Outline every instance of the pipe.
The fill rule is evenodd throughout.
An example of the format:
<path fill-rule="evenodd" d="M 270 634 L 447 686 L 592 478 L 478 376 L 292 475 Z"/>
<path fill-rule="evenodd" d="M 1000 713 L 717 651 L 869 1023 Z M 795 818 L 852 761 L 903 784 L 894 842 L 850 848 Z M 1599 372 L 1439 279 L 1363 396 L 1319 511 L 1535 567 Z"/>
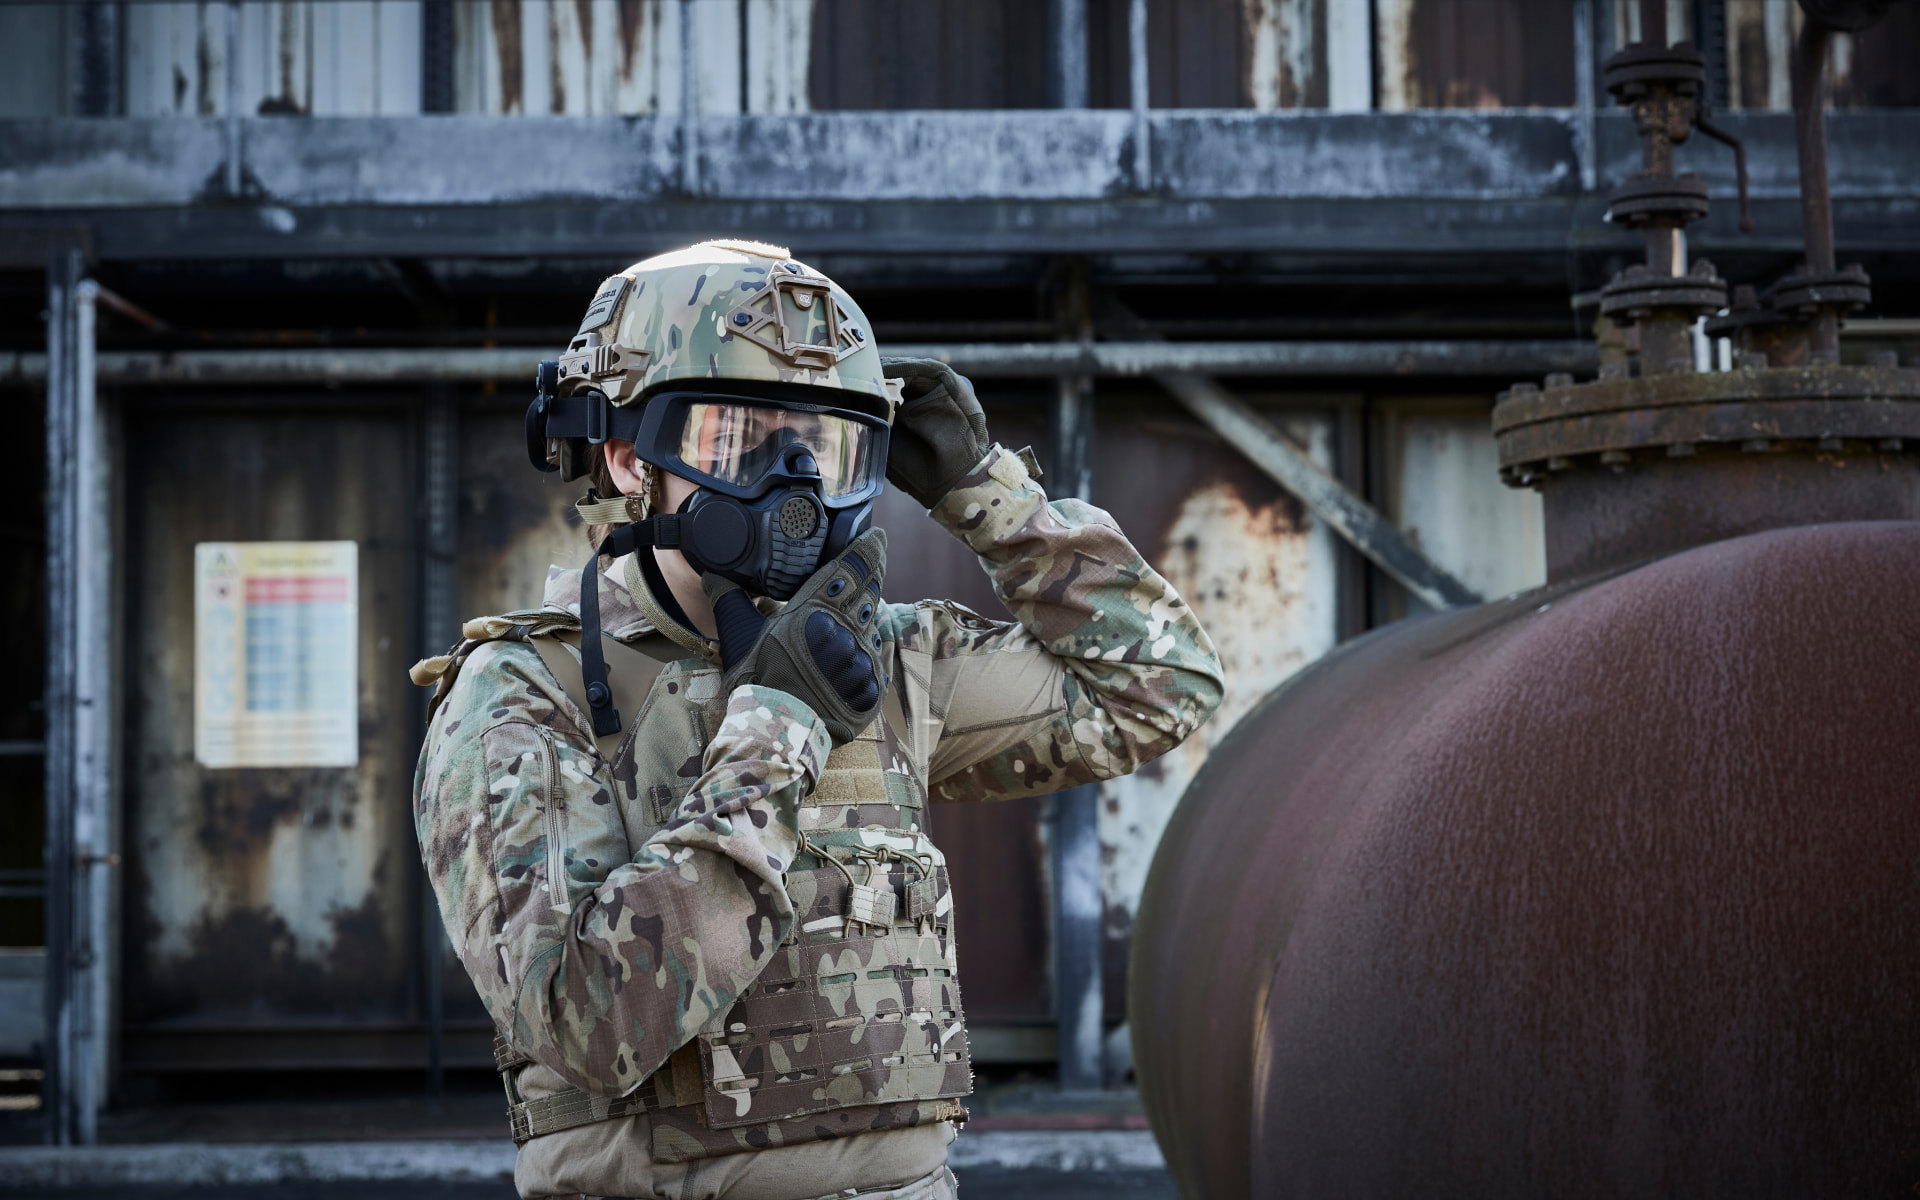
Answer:
<path fill-rule="evenodd" d="M 1816 275 L 1831 274 L 1836 268 L 1827 159 L 1825 110 L 1827 97 L 1824 66 L 1830 27 L 1816 18 L 1809 17 L 1804 23 L 1791 60 L 1791 77 L 1804 237 L 1808 272 Z"/>
<path fill-rule="evenodd" d="M 1522 376 L 1597 370 L 1598 356 L 1591 343 L 1572 339 L 1473 340 L 1155 342 L 899 343 L 886 348 L 890 356 L 939 359 L 967 374 L 984 378 L 1050 378 L 1065 375 L 1147 377 L 1170 373 L 1249 376 Z M 251 384 L 303 385 L 432 382 L 532 381 L 535 364 L 552 354 L 551 347 L 328 349 L 324 348 L 101 352 L 97 357 L 100 382 L 120 386 Z M 0 384 L 38 385 L 46 379 L 45 354 L 0 351 Z"/>

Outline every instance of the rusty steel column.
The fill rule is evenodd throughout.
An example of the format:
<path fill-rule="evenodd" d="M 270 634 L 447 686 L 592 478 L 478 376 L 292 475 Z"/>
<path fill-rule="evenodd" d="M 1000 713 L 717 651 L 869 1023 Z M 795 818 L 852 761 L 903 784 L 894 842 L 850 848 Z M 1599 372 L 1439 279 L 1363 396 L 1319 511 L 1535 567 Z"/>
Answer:
<path fill-rule="evenodd" d="M 457 395 L 450 384 L 432 384 L 427 389 L 424 416 L 423 459 L 424 517 L 421 592 L 422 654 L 438 654 L 458 640 L 460 623 L 457 589 L 458 487 L 459 428 Z M 426 1036 L 428 1096 L 437 1103 L 443 1095 L 445 1010 L 443 984 L 448 939 L 433 891 L 423 869 L 416 872 L 421 944 L 422 1005 Z"/>
<path fill-rule="evenodd" d="M 1056 1011 L 1058 1076 L 1062 1090 L 1087 1091 L 1104 1086 L 1103 900 L 1100 874 L 1099 787 L 1090 783 L 1055 793 L 1047 799 L 1053 914 L 1053 989 Z M 1045 485 L 1050 497 L 1093 501 L 1094 380 L 1089 374 L 1058 377 L 1050 415 L 1051 471 Z M 1092 342 L 1088 269 L 1085 259 L 1064 261 L 1057 307 L 1064 337 L 1087 345 Z"/>

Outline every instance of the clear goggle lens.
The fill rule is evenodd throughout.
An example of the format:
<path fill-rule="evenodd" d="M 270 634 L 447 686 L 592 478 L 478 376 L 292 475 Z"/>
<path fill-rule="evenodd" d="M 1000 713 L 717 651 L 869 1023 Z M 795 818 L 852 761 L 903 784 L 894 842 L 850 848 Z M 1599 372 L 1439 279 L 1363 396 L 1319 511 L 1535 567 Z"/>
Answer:
<path fill-rule="evenodd" d="M 861 490 L 869 482 L 874 439 L 870 426 L 836 415 L 730 403 L 698 402 L 687 405 L 677 455 L 685 465 L 730 485 L 751 487 L 775 466 L 783 449 L 795 443 L 806 445 L 818 465 L 826 498 L 833 499 Z"/>

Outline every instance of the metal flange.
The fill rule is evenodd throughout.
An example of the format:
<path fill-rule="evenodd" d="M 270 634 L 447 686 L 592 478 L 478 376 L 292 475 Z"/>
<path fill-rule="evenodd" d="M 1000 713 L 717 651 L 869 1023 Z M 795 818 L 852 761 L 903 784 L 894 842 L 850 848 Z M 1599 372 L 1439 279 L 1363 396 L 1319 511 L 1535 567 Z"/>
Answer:
<path fill-rule="evenodd" d="M 1709 211 L 1709 188 L 1692 173 L 1678 176 L 1638 175 L 1627 180 L 1611 194 L 1605 220 L 1631 228 L 1639 228 L 1663 218 L 1673 225 L 1683 225 L 1705 217 Z"/>
<path fill-rule="evenodd" d="M 1776 311 L 1809 312 L 1822 307 L 1832 307 L 1851 311 L 1864 307 L 1871 302 L 1871 280 L 1861 265 L 1851 264 L 1831 272 L 1800 272 L 1784 276 L 1776 282 L 1772 290 L 1772 302 Z"/>
<path fill-rule="evenodd" d="M 1683 310 L 1702 314 L 1726 307 L 1727 283 L 1717 276 L 1711 263 L 1703 259 L 1696 261 L 1688 274 L 1677 276 L 1661 275 L 1640 264 L 1630 265 L 1601 289 L 1600 311 L 1610 318 L 1633 320 L 1658 310 Z"/>
<path fill-rule="evenodd" d="M 1687 457 L 1697 448 L 1765 446 L 1770 453 L 1799 448 L 1828 454 L 1845 449 L 1879 452 L 1920 451 L 1920 369 L 1880 366 L 1817 366 L 1605 380 L 1581 384 L 1520 385 L 1502 395 L 1492 415 L 1503 480 L 1521 487 L 1550 472 L 1584 464 L 1622 466 L 1638 451 L 1659 450 L 1669 457 Z"/>

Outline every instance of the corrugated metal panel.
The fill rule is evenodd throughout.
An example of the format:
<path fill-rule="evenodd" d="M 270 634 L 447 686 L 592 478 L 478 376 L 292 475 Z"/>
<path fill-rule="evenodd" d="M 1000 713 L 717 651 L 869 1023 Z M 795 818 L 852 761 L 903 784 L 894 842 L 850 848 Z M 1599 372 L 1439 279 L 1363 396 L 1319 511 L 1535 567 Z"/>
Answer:
<path fill-rule="evenodd" d="M 455 7 L 455 108 L 460 111 L 505 114 L 639 114 L 682 110 L 682 15 L 693 14 L 692 49 L 698 110 L 711 113 L 739 112 L 743 101 L 741 4 L 672 0 L 478 0 Z M 804 92 L 797 101 L 793 87 L 804 86 L 804 56 L 797 66 L 792 54 L 795 27 L 804 31 L 811 12 L 807 0 L 759 0 L 744 6 L 749 24 L 745 52 L 760 75 L 745 97 L 777 112 L 804 109 Z M 804 32 L 797 45 L 805 56 Z"/>
<path fill-rule="evenodd" d="M 1148 0 L 1149 96 L 1154 108 L 1235 108 L 1282 109 L 1328 106 L 1330 34 L 1340 32 L 1343 52 L 1355 28 L 1364 36 L 1367 0 Z M 1089 0 L 1089 96 L 1095 107 L 1129 106 L 1128 0 Z M 1351 52 L 1338 59 L 1351 77 L 1355 63 Z"/>
<path fill-rule="evenodd" d="M 1726 0 L 1729 96 L 1733 107 L 1755 109 L 1789 109 L 1791 105 L 1789 53 L 1801 14 L 1792 0 Z"/>
<path fill-rule="evenodd" d="M 421 112 L 422 18 L 420 0 L 250 0 L 240 5 L 235 47 L 240 67 L 233 95 L 240 114 L 395 115 Z M 136 3 L 126 7 L 125 59 L 127 110 L 130 116 L 224 115 L 228 108 L 228 62 L 231 9 L 226 3 Z"/>
<path fill-rule="evenodd" d="M 1375 0 L 1375 22 L 1378 108 L 1392 112 L 1416 108 L 1503 108 L 1570 105 L 1573 101 L 1573 44 L 1572 5 L 1565 3 L 1535 3 L 1530 0 Z M 1671 0 L 1670 11 L 1681 7 L 1680 0 Z"/>
<path fill-rule="evenodd" d="M 819 0 L 814 4 L 809 95 L 816 110 L 1046 108 L 1047 25 L 1045 5 L 1021 0 Z"/>
<path fill-rule="evenodd" d="M 1267 110 L 1327 106 L 1327 0 L 1243 0 L 1248 46 L 1246 92 L 1254 109 Z"/>
<path fill-rule="evenodd" d="M 808 90 L 815 0 L 745 0 L 746 23 L 742 31 L 746 68 L 744 105 L 747 111 L 773 113 L 804 112 L 810 108 Z"/>

